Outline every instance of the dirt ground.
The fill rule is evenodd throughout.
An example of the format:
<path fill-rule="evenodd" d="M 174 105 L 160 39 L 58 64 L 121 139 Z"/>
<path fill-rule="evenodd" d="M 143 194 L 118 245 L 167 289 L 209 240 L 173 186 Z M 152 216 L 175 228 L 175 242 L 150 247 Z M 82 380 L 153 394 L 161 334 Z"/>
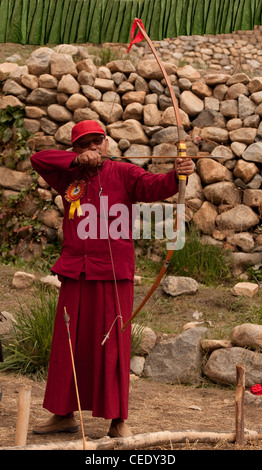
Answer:
<path fill-rule="evenodd" d="M 235 389 L 209 384 L 203 384 L 199 387 L 180 385 L 171 385 L 158 383 L 131 375 L 130 388 L 130 402 L 128 423 L 133 433 L 137 434 L 161 431 L 184 431 L 188 430 L 203 431 L 214 431 L 235 432 Z M 31 400 L 30 417 L 27 444 L 44 444 L 57 442 L 78 440 L 82 438 L 81 429 L 75 434 L 61 434 L 42 436 L 34 435 L 32 431 L 35 424 L 50 417 L 49 414 L 42 406 L 45 388 L 45 381 L 37 382 L 23 376 L 0 372 L 0 384 L 2 388 L 2 398 L 0 402 L 0 448 L 14 446 L 17 417 L 19 386 L 24 385 L 31 385 Z M 14 290 L 11 284 L 14 272 L 18 270 L 13 267 L 0 266 L 1 281 L 0 286 L 0 311 L 8 311 L 14 314 L 18 302 L 28 301 L 30 289 Z M 110 422 L 103 419 L 93 418 L 90 412 L 83 411 L 85 437 L 94 440 L 106 436 Z M 163 449 L 184 450 L 234 450 L 236 445 L 221 441 L 215 444 L 205 444 L 198 442 L 179 444 L 171 444 Z M 245 405 L 245 428 L 252 430 L 262 429 L 262 409 L 251 405 Z M 262 450 L 262 441 L 245 443 L 245 450 Z M 194 296 L 195 306 L 200 302 L 201 294 Z M 77 412 L 76 416 L 79 423 L 79 416 Z M 218 290 L 216 296 L 220 295 Z"/>
<path fill-rule="evenodd" d="M 130 428 L 134 434 L 162 431 L 180 431 L 184 430 L 211 431 L 222 431 L 233 432 L 235 427 L 235 391 L 227 389 L 214 388 L 201 389 L 183 386 L 161 384 L 131 376 L 130 395 L 130 407 L 128 423 Z M 80 440 L 82 436 L 80 426 L 78 432 L 74 434 L 58 434 L 42 436 L 34 435 L 32 429 L 36 423 L 49 417 L 49 413 L 41 407 L 45 388 L 45 382 L 35 382 L 23 377 L 0 373 L 3 395 L 0 404 L 0 447 L 9 447 L 14 445 L 16 424 L 19 386 L 24 385 L 31 385 L 31 401 L 30 418 L 27 444 L 43 444 L 66 441 Z M 108 433 L 109 421 L 92 417 L 90 412 L 83 411 L 84 428 L 86 438 L 93 440 L 102 438 Z M 234 445 L 222 441 L 216 444 L 189 443 L 185 444 L 172 444 L 164 449 L 180 449 L 195 450 L 212 449 L 217 450 L 234 449 Z M 262 428 L 262 410 L 252 406 L 245 406 L 245 427 L 252 430 Z M 245 449 L 252 450 L 262 450 L 262 445 L 258 442 L 245 444 Z M 77 412 L 76 417 L 79 423 L 79 417 Z"/>

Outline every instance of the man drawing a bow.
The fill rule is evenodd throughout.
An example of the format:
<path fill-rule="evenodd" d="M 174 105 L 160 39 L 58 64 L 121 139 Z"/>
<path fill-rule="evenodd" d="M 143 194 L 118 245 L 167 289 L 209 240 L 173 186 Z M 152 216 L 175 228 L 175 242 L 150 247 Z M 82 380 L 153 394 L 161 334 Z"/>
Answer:
<path fill-rule="evenodd" d="M 132 233 L 132 205 L 138 201 L 147 203 L 164 200 L 178 192 L 177 175 L 182 174 L 188 176 L 194 172 L 194 164 L 190 158 L 176 159 L 174 171 L 164 174 L 152 174 L 131 163 L 113 161 L 106 157 L 109 144 L 104 131 L 97 122 L 89 120 L 78 123 L 72 129 L 73 152 L 56 150 L 41 151 L 31 156 L 33 168 L 62 196 L 64 205 L 63 242 L 61 255 L 53 267 L 52 272 L 58 275 L 61 285 L 54 328 L 47 384 L 43 406 L 53 415 L 49 420 L 36 426 L 33 432 L 40 434 L 59 432 L 75 432 L 78 428 L 73 412 L 77 410 L 77 403 L 64 319 L 64 308 L 70 314 L 70 327 L 81 406 L 83 410 L 91 410 L 94 417 L 102 417 L 111 421 L 108 435 L 112 437 L 125 437 L 132 434 L 125 422 L 128 416 L 129 382 L 131 339 L 131 324 L 121 333 L 121 327 L 132 315 L 135 260 Z M 101 196 L 107 197 L 109 211 L 114 204 L 124 204 L 129 210 L 128 237 L 115 239 L 111 237 L 100 237 L 100 222 L 105 216 L 101 208 Z M 80 222 L 86 216 L 85 211 L 86 204 L 92 205 L 96 209 L 98 230 L 97 237 L 80 237 L 77 229 Z M 117 214 L 109 216 L 109 223 L 117 219 Z"/>

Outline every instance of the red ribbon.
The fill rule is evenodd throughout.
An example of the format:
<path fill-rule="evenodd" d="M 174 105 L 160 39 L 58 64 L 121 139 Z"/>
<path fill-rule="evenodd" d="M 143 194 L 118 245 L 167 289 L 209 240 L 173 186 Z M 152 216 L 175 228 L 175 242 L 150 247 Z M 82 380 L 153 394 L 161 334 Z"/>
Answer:
<path fill-rule="evenodd" d="M 129 46 L 127 50 L 127 53 L 129 53 L 129 51 L 134 43 L 141 42 L 144 38 L 144 37 L 141 31 L 139 30 L 138 34 L 136 35 L 134 39 L 133 38 L 137 25 L 137 23 L 140 23 L 140 25 L 144 30 L 145 28 L 142 21 L 142 20 L 135 18 L 131 30 L 131 40 Z"/>

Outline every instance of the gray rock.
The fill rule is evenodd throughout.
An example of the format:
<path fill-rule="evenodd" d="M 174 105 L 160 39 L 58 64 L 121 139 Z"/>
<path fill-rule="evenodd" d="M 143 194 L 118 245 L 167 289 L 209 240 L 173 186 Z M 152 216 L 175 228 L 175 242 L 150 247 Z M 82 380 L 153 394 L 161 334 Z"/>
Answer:
<path fill-rule="evenodd" d="M 248 207 L 243 204 L 240 204 L 235 207 L 217 216 L 216 221 L 216 225 L 221 229 L 226 229 L 233 230 L 237 232 L 248 230 L 253 227 L 259 223 L 259 219 L 257 214 L 249 207 Z"/>
<path fill-rule="evenodd" d="M 257 142 L 248 146 L 245 151 L 244 151 L 242 156 L 245 160 L 253 162 L 257 162 L 262 163 L 262 142 Z"/>
<path fill-rule="evenodd" d="M 246 386 L 249 387 L 257 383 L 262 383 L 262 354 L 239 347 L 234 347 L 232 348 L 220 349 L 213 351 L 203 369 L 204 373 L 213 381 L 220 384 L 229 385 L 236 385 L 236 364 L 245 364 L 245 372 Z"/>
<path fill-rule="evenodd" d="M 262 253 L 260 252 L 248 253 L 238 252 L 234 252 L 230 254 L 230 261 L 232 264 L 233 269 L 237 271 L 241 271 L 252 265 L 257 265 L 262 263 Z"/>
<path fill-rule="evenodd" d="M 88 85 L 82 85 L 81 87 L 84 94 L 89 100 L 94 101 L 100 101 L 102 97 L 102 95 L 101 91 L 92 86 Z"/>
<path fill-rule="evenodd" d="M 35 275 L 20 271 L 17 271 L 14 275 L 12 282 L 12 287 L 16 288 L 17 289 L 24 289 L 30 287 L 31 287 L 35 280 Z"/>
<path fill-rule="evenodd" d="M 25 188 L 29 189 L 30 186 L 33 181 L 31 176 L 27 173 L 21 172 L 14 170 L 12 170 L 3 166 L 1 167 L 0 168 L 0 186 L 17 191 L 19 191 L 23 188 Z"/>
<path fill-rule="evenodd" d="M 41 278 L 40 277 L 40 282 L 44 284 L 45 285 L 57 288 L 58 289 L 60 288 L 61 284 L 61 283 L 58 279 L 57 275 L 47 275 Z"/>
<path fill-rule="evenodd" d="M 238 98 L 238 110 L 239 118 L 243 120 L 244 119 L 249 116 L 251 116 L 254 112 L 256 106 L 254 102 L 250 100 L 247 96 L 241 95 Z"/>
<path fill-rule="evenodd" d="M 262 396 L 256 395 L 248 391 L 245 391 L 244 402 L 245 405 L 251 405 L 257 407 L 261 407 L 262 405 Z"/>
<path fill-rule="evenodd" d="M 135 375 L 140 376 L 143 372 L 145 362 L 145 358 L 142 356 L 136 356 L 136 355 L 132 357 L 130 363 L 130 369 Z"/>
<path fill-rule="evenodd" d="M 169 142 L 173 142 L 177 140 L 178 138 L 177 128 L 173 126 L 170 126 L 166 128 L 161 130 L 154 133 L 152 138 L 150 142 L 151 145 L 154 146 L 158 144 Z M 182 134 L 183 138 L 186 138 L 186 133 L 182 131 Z"/>
<path fill-rule="evenodd" d="M 156 343 L 156 339 L 157 339 L 156 335 L 152 329 L 148 327 L 141 327 L 141 325 L 133 323 L 132 326 L 132 333 L 138 337 L 139 339 L 139 343 L 136 350 L 136 354 L 139 355 L 145 355 L 150 353 L 153 349 Z"/>
<path fill-rule="evenodd" d="M 17 96 L 20 99 L 25 99 L 28 94 L 28 90 L 24 87 L 19 84 L 16 81 L 9 79 L 4 83 L 3 90 L 4 94 L 9 94 Z"/>
<path fill-rule="evenodd" d="M 163 280 L 161 284 L 162 286 L 164 291 L 168 294 L 172 296 L 176 296 L 184 294 L 191 294 L 197 292 L 198 288 L 198 282 L 193 279 L 189 277 L 175 276 L 166 276 Z"/>
<path fill-rule="evenodd" d="M 63 106 L 56 104 L 51 104 L 47 109 L 47 113 L 49 117 L 55 121 L 63 123 L 67 123 L 68 121 L 72 121 L 73 116 L 71 112 Z"/>
<path fill-rule="evenodd" d="M 232 245 L 238 246 L 242 251 L 246 252 L 250 252 L 254 247 L 254 240 L 252 236 L 249 232 L 240 232 L 242 233 L 229 234 L 226 241 Z"/>
<path fill-rule="evenodd" d="M 125 151 L 124 155 L 128 160 L 128 157 L 133 157 L 129 159 L 131 160 L 130 161 L 139 166 L 143 166 L 144 165 L 150 160 L 151 152 L 151 148 L 148 146 L 140 144 L 131 144 L 129 148 Z M 146 158 L 133 158 L 137 156 L 143 156 Z"/>
<path fill-rule="evenodd" d="M 210 184 L 204 188 L 204 194 L 207 200 L 212 203 L 217 205 L 222 204 L 240 204 L 242 196 L 241 191 L 237 188 L 233 182 L 222 181 L 220 182 Z"/>
<path fill-rule="evenodd" d="M 122 59 L 118 60 L 112 61 L 106 64 L 106 66 L 112 73 L 121 72 L 121 73 L 125 72 L 126 74 L 134 72 L 136 72 L 136 70 L 134 66 L 131 61 L 127 60 L 120 60 Z"/>
<path fill-rule="evenodd" d="M 27 104 L 36 105 L 42 105 L 46 106 L 57 103 L 56 102 L 57 96 L 57 92 L 53 90 L 49 89 L 42 88 L 38 88 L 34 90 L 27 96 L 26 101 Z"/>
<path fill-rule="evenodd" d="M 54 53 L 54 52 L 51 48 L 45 47 L 41 47 L 32 52 L 31 56 L 30 56 L 26 62 L 27 67 L 28 65 L 29 73 L 32 74 L 39 76 L 37 75 L 45 74 L 50 72 L 50 65 L 51 57 Z"/>
<path fill-rule="evenodd" d="M 77 77 L 78 72 L 75 64 L 73 60 L 71 55 L 67 54 L 63 54 L 57 53 L 54 52 L 51 56 L 50 61 L 51 74 L 57 78 L 58 79 L 62 79 L 63 75 L 70 74 L 74 77 Z"/>
<path fill-rule="evenodd" d="M 110 135 L 114 140 L 118 141 L 124 138 L 125 139 L 129 140 L 130 143 L 143 144 L 148 144 L 148 138 L 144 132 L 142 124 L 137 121 L 133 119 L 130 119 L 123 122 L 118 122 L 110 124 L 107 127 L 108 131 Z"/>
<path fill-rule="evenodd" d="M 144 370 L 145 376 L 149 377 L 158 382 L 186 384 L 199 384 L 201 380 L 201 347 L 200 342 L 205 336 L 208 329 L 201 327 L 195 327 L 187 330 L 175 338 L 169 339 L 158 343 L 146 359 Z"/>
<path fill-rule="evenodd" d="M 75 124 L 75 122 L 71 121 L 67 123 L 58 128 L 58 129 L 54 136 L 57 141 L 62 143 L 66 145 L 71 145 L 71 134 L 72 128 Z"/>
<path fill-rule="evenodd" d="M 262 183 L 262 176 L 260 174 L 256 174 L 252 180 L 247 184 L 247 188 L 254 189 L 259 189 L 261 187 Z"/>
<path fill-rule="evenodd" d="M 92 101 L 90 105 L 90 108 L 97 113 L 100 117 L 100 119 L 107 123 L 111 123 L 119 121 L 122 118 L 123 110 L 122 106 L 116 103 L 113 104 L 109 102 L 96 101 Z"/>
<path fill-rule="evenodd" d="M 232 341 L 238 346 L 247 347 L 255 349 L 259 349 L 262 350 L 262 325 L 247 323 L 234 327 L 232 334 Z"/>
<path fill-rule="evenodd" d="M 186 91 L 183 91 L 180 97 L 180 105 L 181 109 L 185 111 L 189 116 L 194 117 L 198 115 L 204 109 L 204 105 L 203 101 L 190 91 L 184 90 Z"/>
<path fill-rule="evenodd" d="M 40 121 L 41 130 L 47 134 L 50 135 L 54 135 L 58 129 L 58 124 L 51 120 L 46 118 L 41 118 Z"/>
<path fill-rule="evenodd" d="M 8 333 L 13 328 L 16 321 L 12 314 L 6 311 L 1 311 L 0 314 L 0 335 L 3 335 Z"/>
<path fill-rule="evenodd" d="M 209 109 L 205 109 L 192 121 L 192 125 L 198 127 L 202 128 L 205 127 L 217 127 L 224 128 L 226 127 L 225 122 L 225 117 L 219 112 Z"/>

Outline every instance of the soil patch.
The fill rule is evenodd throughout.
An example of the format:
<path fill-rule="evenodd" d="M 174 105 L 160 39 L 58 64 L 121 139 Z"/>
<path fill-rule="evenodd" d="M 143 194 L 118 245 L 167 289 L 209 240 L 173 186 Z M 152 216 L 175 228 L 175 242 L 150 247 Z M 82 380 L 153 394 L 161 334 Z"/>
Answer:
<path fill-rule="evenodd" d="M 130 391 L 130 403 L 128 424 L 134 434 L 163 431 L 184 431 L 188 430 L 203 431 L 217 431 L 232 432 L 235 428 L 235 406 L 234 402 L 235 394 L 234 390 L 211 387 L 206 389 L 174 385 L 162 384 L 131 376 Z M 11 374 L 1 373 L 0 378 L 3 395 L 0 404 L 0 447 L 7 447 L 14 446 L 17 414 L 18 393 L 20 385 L 31 385 L 31 404 L 29 430 L 26 444 L 44 444 L 57 442 L 78 440 L 82 438 L 80 426 L 78 432 L 74 434 L 57 434 L 42 436 L 35 435 L 32 431 L 35 424 L 50 417 L 50 415 L 42 406 L 45 387 L 45 382 L 35 382 L 27 378 Z M 84 429 L 86 438 L 92 440 L 99 439 L 107 435 L 110 421 L 99 418 L 92 418 L 91 412 L 83 411 Z M 235 445 L 222 441 L 215 444 L 192 443 L 178 444 L 172 444 L 163 448 L 167 450 L 216 450 L 235 449 Z M 245 428 L 252 430 L 262 428 L 262 410 L 250 405 L 245 407 Z M 258 442 L 246 443 L 245 450 L 262 450 L 262 443 Z M 79 423 L 79 417 L 77 412 L 76 417 Z M 153 450 L 161 450 L 161 446 Z"/>

